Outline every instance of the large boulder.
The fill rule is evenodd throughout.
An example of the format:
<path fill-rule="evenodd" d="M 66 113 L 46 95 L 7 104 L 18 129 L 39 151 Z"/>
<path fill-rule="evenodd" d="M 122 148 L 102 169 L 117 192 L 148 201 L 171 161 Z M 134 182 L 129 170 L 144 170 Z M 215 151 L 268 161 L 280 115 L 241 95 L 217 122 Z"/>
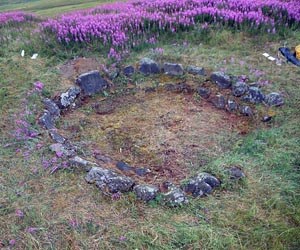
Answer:
<path fill-rule="evenodd" d="M 142 58 L 139 64 L 139 71 L 145 75 L 154 74 L 159 74 L 160 72 L 160 68 L 158 64 L 153 60 L 149 58 Z"/>
<path fill-rule="evenodd" d="M 131 190 L 135 184 L 133 180 L 127 176 L 123 176 L 109 169 L 105 169 L 100 167 L 92 167 L 86 176 L 85 179 L 88 183 L 95 183 L 96 185 L 102 192 L 107 193 L 127 192 Z"/>
<path fill-rule="evenodd" d="M 237 97 L 239 97 L 245 94 L 246 94 L 249 89 L 249 87 L 246 83 L 242 81 L 239 81 L 234 84 L 233 83 L 232 90 L 232 94 Z"/>
<path fill-rule="evenodd" d="M 60 95 L 58 103 L 59 108 L 64 109 L 72 105 L 81 92 L 81 89 L 78 87 L 75 86 L 68 89 L 68 90 Z"/>
<path fill-rule="evenodd" d="M 184 74 L 184 72 L 183 68 L 181 64 L 168 63 L 164 63 L 163 68 L 163 69 L 166 75 L 167 74 L 173 76 L 180 76 Z"/>
<path fill-rule="evenodd" d="M 108 82 L 104 79 L 101 76 L 99 72 L 100 71 L 95 70 L 80 75 L 77 79 L 76 82 L 80 87 L 83 93 L 83 95 L 88 96 L 90 96 L 101 92 L 108 88 Z"/>
<path fill-rule="evenodd" d="M 207 173 L 199 173 L 199 174 L 188 180 L 187 183 L 183 184 L 182 187 L 185 192 L 190 193 L 195 197 L 202 196 L 209 194 L 212 192 L 213 188 L 220 186 L 220 181 L 215 177 Z"/>
<path fill-rule="evenodd" d="M 146 202 L 150 201 L 151 200 L 155 199 L 159 191 L 158 187 L 157 187 L 153 185 L 136 185 L 133 189 L 138 199 L 142 200 Z"/>
<path fill-rule="evenodd" d="M 190 65 L 186 67 L 186 70 L 189 74 L 198 75 L 204 76 L 205 74 L 205 70 L 204 68 L 191 65 Z"/>
<path fill-rule="evenodd" d="M 264 101 L 265 97 L 265 96 L 262 92 L 258 87 L 249 87 L 249 89 L 247 93 L 242 99 L 244 101 L 249 102 L 255 104 L 262 103 Z"/>
<path fill-rule="evenodd" d="M 210 77 L 211 81 L 216 84 L 219 88 L 224 89 L 230 88 L 232 86 L 232 82 L 231 77 L 227 75 L 223 72 L 213 72 Z"/>
<path fill-rule="evenodd" d="M 272 92 L 265 96 L 265 102 L 270 106 L 282 106 L 284 104 L 284 100 L 282 96 L 281 94 L 280 96 L 280 94 L 276 92 Z"/>

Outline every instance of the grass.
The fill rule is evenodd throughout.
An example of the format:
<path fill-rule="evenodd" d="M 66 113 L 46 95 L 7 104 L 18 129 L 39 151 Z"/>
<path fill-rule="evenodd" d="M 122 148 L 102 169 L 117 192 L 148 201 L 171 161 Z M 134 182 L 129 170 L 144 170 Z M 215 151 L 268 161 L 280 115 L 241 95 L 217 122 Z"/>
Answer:
<path fill-rule="evenodd" d="M 16 119 L 25 109 L 23 98 L 32 87 L 33 82 L 38 80 L 44 82 L 46 91 L 43 95 L 54 95 L 65 89 L 64 81 L 57 68 L 74 55 L 62 50 L 58 56 L 43 51 L 36 61 L 19 57 L 21 49 L 30 47 L 30 52 L 39 51 L 43 47 L 34 37 L 30 38 L 26 29 L 21 29 L 10 42 L 3 45 L 0 50 L 0 129 L 0 193 L 0 244 L 8 246 L 10 240 L 16 239 L 13 249 L 299 249 L 300 243 L 300 192 L 299 188 L 300 146 L 300 92 L 298 84 L 300 77 L 300 69 L 286 63 L 279 67 L 262 57 L 261 53 L 266 52 L 276 56 L 278 47 L 285 43 L 289 46 L 297 45 L 300 35 L 299 31 L 290 32 L 288 37 L 260 35 L 255 36 L 223 30 L 203 38 L 189 32 L 163 40 L 155 46 L 164 48 L 164 55 L 156 55 L 157 59 L 197 65 L 216 70 L 221 68 L 236 75 L 246 74 L 252 81 L 267 80 L 271 83 L 264 87 L 264 91 L 279 91 L 284 94 L 286 102 L 283 107 L 272 110 L 276 115 L 270 124 L 257 123 L 255 128 L 248 135 L 236 137 L 232 133 L 218 139 L 223 151 L 217 156 L 213 153 L 199 156 L 199 162 L 205 158 L 205 165 L 198 168 L 215 174 L 223 180 L 222 187 L 214 192 L 211 196 L 201 199 L 192 199 L 190 204 L 184 208 L 169 209 L 154 202 L 148 205 L 140 202 L 131 194 L 123 195 L 116 201 L 102 195 L 94 186 L 85 184 L 84 177 L 85 173 L 78 170 L 64 170 L 52 175 L 42 167 L 41 159 L 51 159 L 52 155 L 48 150 L 48 146 L 51 142 L 43 130 L 36 140 L 21 142 L 15 140 L 12 134 Z M 232 165 L 242 166 L 247 176 L 246 180 L 239 182 L 229 182 L 223 169 Z M 33 118 L 27 117 L 34 127 L 42 105 L 38 95 L 32 95 L 24 101 L 35 112 Z M 138 51 L 133 51 L 123 64 L 134 63 L 143 56 L 153 55 L 149 48 L 142 48 Z M 24 212 L 24 217 L 19 218 L 16 214 L 17 208 Z M 256 68 L 264 74 L 258 78 L 253 73 Z M 106 59 L 99 54 L 94 54 L 102 63 Z M 82 55 L 91 56 L 90 52 L 81 51 Z M 12 27 L 2 32 L 12 32 Z M 31 234 L 30 227 L 35 229 Z M 53 8 L 44 10 L 51 12 Z M 139 78 L 135 81 L 145 81 Z M 260 107 L 262 113 L 265 107 Z M 184 44 L 186 40 L 191 42 Z"/>

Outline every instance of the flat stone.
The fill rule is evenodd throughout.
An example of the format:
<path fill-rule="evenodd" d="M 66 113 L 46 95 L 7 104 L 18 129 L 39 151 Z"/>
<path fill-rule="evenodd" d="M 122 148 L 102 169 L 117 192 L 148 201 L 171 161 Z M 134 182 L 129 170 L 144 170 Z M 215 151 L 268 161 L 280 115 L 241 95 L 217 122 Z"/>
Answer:
<path fill-rule="evenodd" d="M 150 201 L 151 200 L 155 199 L 159 191 L 158 187 L 157 187 L 153 185 L 136 185 L 133 189 L 138 199 L 142 200 L 146 202 Z"/>
<path fill-rule="evenodd" d="M 264 101 L 265 97 L 265 96 L 262 92 L 258 87 L 249 87 L 247 94 L 241 99 L 244 101 L 249 102 L 255 104 L 262 103 Z"/>
<path fill-rule="evenodd" d="M 226 103 L 225 97 L 221 95 L 219 95 L 215 96 L 213 99 L 212 97 L 212 102 L 216 108 L 221 109 L 225 109 Z"/>
<path fill-rule="evenodd" d="M 234 84 L 233 83 L 232 90 L 232 95 L 237 96 L 235 97 L 239 97 L 247 93 L 249 89 L 249 87 L 245 82 L 239 81 Z"/>
<path fill-rule="evenodd" d="M 49 130 L 49 129 L 53 129 L 55 128 L 54 119 L 50 112 L 47 110 L 45 110 L 43 114 L 39 119 L 39 123 L 44 127 Z"/>
<path fill-rule="evenodd" d="M 82 74 L 77 78 L 76 83 L 77 84 L 79 85 L 83 93 L 83 95 L 88 96 L 90 96 L 101 92 L 108 88 L 108 84 L 107 81 L 103 78 L 101 76 L 99 72 L 100 71 L 94 70 L 96 71 L 92 71 Z"/>
<path fill-rule="evenodd" d="M 205 76 L 206 75 L 205 70 L 204 68 L 191 65 L 190 65 L 186 67 L 186 71 L 190 74 L 197 75 Z"/>
<path fill-rule="evenodd" d="M 102 192 L 107 193 L 127 192 L 131 190 L 135 184 L 133 180 L 127 176 L 123 176 L 109 169 L 105 169 L 100 167 L 92 167 L 86 176 L 85 179 L 88 183 L 95 183 L 96 185 Z"/>
<path fill-rule="evenodd" d="M 231 80 L 230 76 L 229 76 L 222 72 L 213 72 L 210 77 L 211 81 L 216 84 L 219 88 L 224 89 L 230 88 L 232 84 L 232 80 Z"/>
<path fill-rule="evenodd" d="M 192 93 L 193 91 L 192 87 L 189 85 L 185 83 L 179 83 L 177 84 L 165 84 L 164 87 L 165 90 L 168 91 L 176 93 Z"/>
<path fill-rule="evenodd" d="M 266 101 L 267 105 L 272 106 L 282 106 L 284 104 L 284 100 L 281 94 L 280 94 L 276 92 L 272 92 L 265 96 L 265 103 Z"/>
<path fill-rule="evenodd" d="M 61 135 L 58 133 L 57 133 L 55 129 L 51 129 L 50 131 L 49 129 L 49 134 L 53 141 L 58 142 L 56 143 L 60 143 L 62 144 L 66 142 L 66 138 L 65 138 Z"/>
<path fill-rule="evenodd" d="M 100 167 L 97 164 L 86 160 L 78 156 L 76 156 L 74 157 L 69 160 L 71 165 L 74 166 L 78 166 L 84 168 L 85 171 L 90 171 L 92 167 Z"/>
<path fill-rule="evenodd" d="M 46 110 L 48 110 L 52 117 L 57 118 L 60 116 L 60 110 L 58 106 L 55 102 L 50 99 L 46 98 L 45 98 L 42 100 Z"/>
<path fill-rule="evenodd" d="M 174 207 L 182 206 L 188 203 L 188 199 L 184 191 L 179 188 L 175 187 L 168 192 L 163 194 L 163 201 L 167 206 Z"/>
<path fill-rule="evenodd" d="M 183 68 L 181 64 L 169 63 L 164 63 L 163 68 L 163 69 L 165 73 L 165 74 L 173 76 L 180 76 L 184 74 L 184 72 Z"/>
<path fill-rule="evenodd" d="M 253 116 L 253 112 L 251 108 L 252 107 L 246 106 L 240 106 L 239 109 L 240 113 L 246 116 Z"/>
<path fill-rule="evenodd" d="M 238 110 L 238 105 L 234 100 L 228 99 L 227 104 L 227 109 L 229 112 L 233 112 L 237 110 Z"/>
<path fill-rule="evenodd" d="M 128 77 L 132 76 L 135 72 L 135 68 L 131 65 L 127 66 L 123 69 L 123 71 L 124 75 Z"/>
<path fill-rule="evenodd" d="M 73 156 L 74 156 L 75 152 L 75 149 L 73 149 L 70 147 L 69 147 L 66 145 L 59 143 L 54 143 L 56 144 L 51 144 L 49 147 L 49 148 L 51 151 L 56 153 L 57 154 L 61 154 L 68 157 Z"/>
<path fill-rule="evenodd" d="M 139 66 L 139 71 L 144 74 L 146 75 L 153 74 L 159 74 L 160 72 L 160 68 L 158 64 L 153 60 L 149 58 L 144 58 L 140 61 Z"/>
<path fill-rule="evenodd" d="M 124 172 L 132 171 L 135 169 L 126 163 L 121 161 L 119 161 L 118 163 L 117 161 L 116 167 L 120 170 Z"/>
<path fill-rule="evenodd" d="M 197 92 L 201 97 L 205 99 L 209 98 L 209 97 L 211 93 L 210 89 L 202 87 L 199 87 L 197 90 Z"/>
<path fill-rule="evenodd" d="M 147 168 L 135 168 L 134 171 L 138 176 L 144 176 L 151 172 L 151 170 Z"/>
<path fill-rule="evenodd" d="M 59 108 L 64 109 L 68 107 L 72 104 L 73 104 L 75 100 L 81 92 L 81 89 L 78 87 L 75 86 L 70 88 L 67 91 L 61 94 L 59 100 L 58 104 Z"/>

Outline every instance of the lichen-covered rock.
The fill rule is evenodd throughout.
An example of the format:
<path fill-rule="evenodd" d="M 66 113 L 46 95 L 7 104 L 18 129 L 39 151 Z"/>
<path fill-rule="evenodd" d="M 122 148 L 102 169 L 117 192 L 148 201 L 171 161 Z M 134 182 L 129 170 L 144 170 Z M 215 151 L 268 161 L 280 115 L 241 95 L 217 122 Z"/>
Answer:
<path fill-rule="evenodd" d="M 75 149 L 67 145 L 60 143 L 54 143 L 56 144 L 51 144 L 49 148 L 53 153 L 54 151 L 57 155 L 68 156 L 66 157 L 74 156 L 75 152 Z"/>
<path fill-rule="evenodd" d="M 201 97 L 205 99 L 209 98 L 209 97 L 211 93 L 210 89 L 203 87 L 199 87 L 197 90 L 197 92 L 200 96 Z"/>
<path fill-rule="evenodd" d="M 123 69 L 124 76 L 125 75 L 128 77 L 132 76 L 135 72 L 135 68 L 131 65 L 127 66 Z"/>
<path fill-rule="evenodd" d="M 173 76 L 179 76 L 184 74 L 184 72 L 183 68 L 181 64 L 168 63 L 164 63 L 163 68 L 163 69 L 166 75 L 167 74 Z"/>
<path fill-rule="evenodd" d="M 249 87 L 247 94 L 241 99 L 244 101 L 249 102 L 255 104 L 262 103 L 264 101 L 265 97 L 265 96 L 262 92 L 258 87 Z"/>
<path fill-rule="evenodd" d="M 244 178 L 245 176 L 245 175 L 241 168 L 236 166 L 234 166 L 230 168 L 229 167 L 228 171 L 230 178 L 230 179 L 234 180 L 238 180 Z"/>
<path fill-rule="evenodd" d="M 58 104 L 59 108 L 64 109 L 68 107 L 72 104 L 73 104 L 75 100 L 78 96 L 80 94 L 81 90 L 80 88 L 75 86 L 70 88 L 65 92 L 61 94 L 59 100 Z"/>
<path fill-rule="evenodd" d="M 77 166 L 81 167 L 86 171 L 90 171 L 92 167 L 100 167 L 97 164 L 86 160 L 78 156 L 76 156 L 72 158 L 71 157 L 70 162 L 72 166 Z"/>
<path fill-rule="evenodd" d="M 216 84 L 219 88 L 224 89 L 230 88 L 232 86 L 232 82 L 231 77 L 222 72 L 213 72 L 210 77 L 211 81 Z"/>
<path fill-rule="evenodd" d="M 77 79 L 76 82 L 80 87 L 82 89 L 83 95 L 88 96 L 90 96 L 101 92 L 108 88 L 108 82 L 103 78 L 101 76 L 99 72 L 100 71 L 95 70 L 80 75 Z"/>
<path fill-rule="evenodd" d="M 160 68 L 158 64 L 153 60 L 149 58 L 144 58 L 140 61 L 139 66 L 139 71 L 144 74 L 146 75 L 153 74 L 159 74 L 160 72 Z"/>
<path fill-rule="evenodd" d="M 47 110 L 45 110 L 43 114 L 39 119 L 39 123 L 44 127 L 49 130 L 49 129 L 53 129 L 55 128 L 54 119 L 50 112 Z"/>
<path fill-rule="evenodd" d="M 188 193 L 191 193 L 194 197 L 203 196 L 211 193 L 213 189 L 214 188 L 220 186 L 220 181 L 215 177 L 207 173 L 199 173 L 199 174 L 189 180 L 188 181 L 187 183 L 182 185 L 183 190 Z"/>
<path fill-rule="evenodd" d="M 204 76 L 205 74 L 205 70 L 204 68 L 191 65 L 187 66 L 186 70 L 189 74 L 198 75 Z"/>
<path fill-rule="evenodd" d="M 280 96 L 280 94 L 276 92 L 272 92 L 265 96 L 265 102 L 270 106 L 282 106 L 284 104 L 284 100 L 282 96 L 281 94 Z"/>
<path fill-rule="evenodd" d="M 50 131 L 49 129 L 49 134 L 53 141 L 58 142 L 56 143 L 60 143 L 62 144 L 66 142 L 66 138 L 65 138 L 61 135 L 58 133 L 57 132 L 55 129 L 51 129 Z"/>
<path fill-rule="evenodd" d="M 159 191 L 158 187 L 157 187 L 153 185 L 136 185 L 133 189 L 138 199 L 142 200 L 146 202 L 150 201 L 151 200 L 155 199 Z"/>
<path fill-rule="evenodd" d="M 240 113 L 246 116 L 253 116 L 253 112 L 251 108 L 252 107 L 246 106 L 240 106 L 239 109 Z"/>
<path fill-rule="evenodd" d="M 135 184 L 133 180 L 127 176 L 123 176 L 111 170 L 102 168 L 100 167 L 92 167 L 86 176 L 85 179 L 88 183 L 95 183 L 96 185 L 102 192 L 107 193 L 127 192 L 131 190 Z"/>
<path fill-rule="evenodd" d="M 56 103 L 53 101 L 47 98 L 44 98 L 43 100 L 43 104 L 44 104 L 46 111 L 47 109 L 53 118 L 58 118 L 60 115 L 60 110 Z"/>
<path fill-rule="evenodd" d="M 238 110 L 238 105 L 234 100 L 228 99 L 227 104 L 227 109 L 229 112 L 233 112 L 237 110 Z"/>
<path fill-rule="evenodd" d="M 168 192 L 163 194 L 163 202 L 168 206 L 172 207 L 176 207 L 181 206 L 188 203 L 188 199 L 184 191 L 179 188 L 175 187 L 173 187 Z"/>
<path fill-rule="evenodd" d="M 233 83 L 232 90 L 232 95 L 237 96 L 235 97 L 239 97 L 245 94 L 246 94 L 249 89 L 249 87 L 245 82 L 239 81 L 234 84 Z"/>
<path fill-rule="evenodd" d="M 226 103 L 225 97 L 221 95 L 219 95 L 215 96 L 213 99 L 212 97 L 212 102 L 216 108 L 221 109 L 225 109 Z"/>

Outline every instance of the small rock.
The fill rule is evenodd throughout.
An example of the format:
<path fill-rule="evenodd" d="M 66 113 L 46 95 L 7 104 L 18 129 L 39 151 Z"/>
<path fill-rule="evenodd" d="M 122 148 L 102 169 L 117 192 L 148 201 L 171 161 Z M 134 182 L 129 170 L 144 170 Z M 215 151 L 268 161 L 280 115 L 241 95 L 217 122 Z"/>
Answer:
<path fill-rule="evenodd" d="M 57 133 L 55 129 L 53 129 L 49 130 L 50 137 L 54 140 L 52 141 L 54 141 L 58 143 L 61 143 L 62 144 L 66 142 L 66 139 L 61 135 Z"/>
<path fill-rule="evenodd" d="M 44 105 L 46 110 L 48 110 L 51 115 L 52 117 L 53 115 L 53 118 L 59 117 L 60 115 L 60 110 L 56 103 L 53 101 L 47 98 L 45 98 L 43 99 L 43 103 Z"/>
<path fill-rule="evenodd" d="M 118 163 L 117 161 L 116 167 L 120 170 L 124 172 L 131 171 L 135 170 L 134 169 L 134 168 L 130 166 L 126 163 L 121 161 L 119 161 Z"/>
<path fill-rule="evenodd" d="M 232 167 L 229 169 L 228 170 L 229 176 L 230 174 L 230 179 L 237 180 L 238 180 L 245 177 L 245 175 L 243 171 L 242 171 L 240 167 L 232 166 L 234 167 Z"/>
<path fill-rule="evenodd" d="M 53 152 L 55 152 L 57 154 L 61 154 L 61 152 L 64 156 L 68 156 L 69 157 L 74 155 L 75 153 L 75 149 L 67 146 L 68 145 L 65 145 L 60 143 L 57 143 L 50 145 L 49 149 Z"/>
<path fill-rule="evenodd" d="M 138 168 L 134 169 L 134 172 L 139 176 L 144 176 L 151 172 L 151 170 L 147 168 Z"/>
<path fill-rule="evenodd" d="M 227 104 L 227 109 L 229 112 L 233 112 L 237 110 L 238 109 L 238 105 L 234 100 L 228 99 Z"/>
<path fill-rule="evenodd" d="M 197 92 L 201 97 L 205 99 L 209 98 L 209 97 L 211 93 L 210 89 L 202 87 L 199 87 L 197 90 Z"/>
<path fill-rule="evenodd" d="M 239 81 L 235 83 L 232 87 L 232 94 L 237 97 L 239 97 L 243 95 L 249 90 L 249 87 L 245 82 Z"/>
<path fill-rule="evenodd" d="M 176 84 L 168 84 L 164 85 L 164 89 L 167 91 L 170 91 L 176 93 L 192 93 L 193 91 L 192 87 L 189 85 L 185 83 L 180 83 Z"/>
<path fill-rule="evenodd" d="M 173 76 L 179 76 L 184 74 L 184 72 L 183 68 L 181 64 L 168 63 L 164 63 L 163 68 L 163 69 L 165 73 L 165 74 Z"/>
<path fill-rule="evenodd" d="M 96 185 L 101 191 L 105 193 L 107 192 L 112 193 L 123 192 L 127 192 L 131 190 L 135 184 L 133 180 L 129 177 L 120 175 L 111 170 L 102 168 L 100 167 L 92 167 L 90 171 L 88 173 L 85 178 L 88 183 L 96 183 Z"/>
<path fill-rule="evenodd" d="M 160 68 L 158 64 L 153 60 L 149 58 L 144 58 L 140 61 L 139 66 L 139 71 L 144 74 L 147 75 L 152 74 L 156 74 L 160 73 Z"/>
<path fill-rule="evenodd" d="M 256 104 L 263 102 L 265 98 L 265 96 L 262 92 L 258 87 L 249 87 L 247 95 L 242 98 L 242 100 L 248 102 Z"/>
<path fill-rule="evenodd" d="M 248 106 L 240 106 L 239 109 L 241 114 L 245 115 L 246 116 L 253 116 L 253 112 L 251 108 Z"/>
<path fill-rule="evenodd" d="M 265 96 L 265 102 L 270 106 L 282 106 L 284 104 L 284 100 L 282 96 L 278 93 L 277 92 L 273 92 Z"/>
<path fill-rule="evenodd" d="M 61 94 L 60 97 L 58 104 L 59 108 L 63 109 L 69 107 L 75 100 L 80 93 L 81 91 L 82 90 L 78 87 L 70 87 L 69 90 Z"/>
<path fill-rule="evenodd" d="M 117 70 L 110 71 L 108 72 L 108 76 L 110 80 L 112 80 L 116 79 L 119 75 L 119 70 L 115 69 Z"/>
<path fill-rule="evenodd" d="M 226 103 L 225 97 L 221 95 L 219 95 L 215 96 L 212 100 L 212 102 L 216 108 L 221 109 L 225 109 Z"/>
<path fill-rule="evenodd" d="M 91 71 L 83 74 L 78 77 L 76 81 L 76 84 L 78 84 L 82 90 L 84 95 L 89 96 L 99 93 L 104 90 L 108 88 L 108 84 L 106 80 L 102 78 L 99 72 L 100 71 L 94 70 L 96 71 Z"/>
<path fill-rule="evenodd" d="M 134 74 L 135 70 L 133 66 L 131 65 L 127 66 L 123 69 L 123 71 L 124 75 L 128 77 L 132 76 Z"/>
<path fill-rule="evenodd" d="M 154 87 L 147 87 L 144 89 L 145 93 L 151 93 L 156 92 L 156 88 Z"/>
<path fill-rule="evenodd" d="M 264 116 L 263 117 L 261 121 L 263 122 L 267 122 L 271 121 L 272 117 L 273 116 L 266 115 Z"/>
<path fill-rule="evenodd" d="M 90 171 L 92 167 L 100 167 L 95 163 L 91 162 L 81 158 L 82 157 L 76 156 L 71 159 L 70 160 L 71 165 L 76 166 L 83 167 L 86 172 Z"/>
<path fill-rule="evenodd" d="M 210 77 L 213 83 L 214 82 L 220 88 L 225 89 L 230 88 L 232 84 L 231 77 L 222 72 L 213 72 Z"/>
<path fill-rule="evenodd" d="M 45 110 L 43 114 L 39 119 L 39 123 L 47 129 L 49 130 L 50 129 L 54 129 L 55 127 L 54 123 L 54 119 L 48 110 L 46 110 L 46 112 Z"/>
<path fill-rule="evenodd" d="M 168 192 L 164 194 L 163 195 L 163 202 L 167 205 L 171 207 L 176 207 L 181 206 L 188 203 L 188 199 L 185 193 L 179 188 L 174 187 Z"/>
<path fill-rule="evenodd" d="M 191 65 L 187 66 L 186 70 L 189 74 L 198 75 L 205 76 L 205 72 L 204 68 L 199 67 Z"/>
<path fill-rule="evenodd" d="M 155 199 L 159 191 L 159 190 L 156 186 L 152 185 L 136 185 L 133 189 L 138 199 L 142 200 L 146 202 L 150 201 L 151 200 Z"/>

